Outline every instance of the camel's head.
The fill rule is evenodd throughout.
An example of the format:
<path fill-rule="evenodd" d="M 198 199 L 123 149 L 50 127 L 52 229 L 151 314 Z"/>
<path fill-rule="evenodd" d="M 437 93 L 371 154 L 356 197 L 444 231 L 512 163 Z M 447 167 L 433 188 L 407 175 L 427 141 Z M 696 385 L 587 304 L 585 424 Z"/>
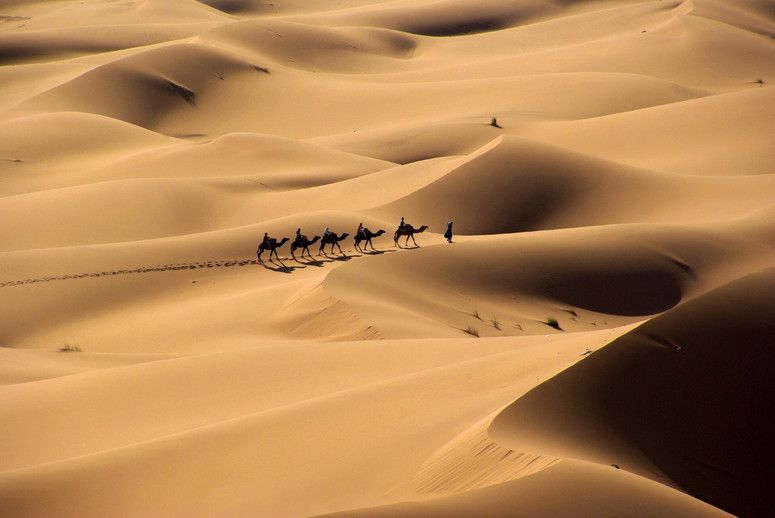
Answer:
<path fill-rule="evenodd" d="M 384 229 L 381 229 L 372 235 L 376 237 L 383 235 L 385 232 L 385 230 Z"/>
<path fill-rule="evenodd" d="M 423 225 L 418 229 L 415 231 L 418 233 L 423 232 L 428 229 L 428 227 L 427 225 Z"/>
<path fill-rule="evenodd" d="M 349 233 L 343 233 L 341 237 L 340 236 L 339 240 L 342 240 L 348 237 L 349 235 Z"/>

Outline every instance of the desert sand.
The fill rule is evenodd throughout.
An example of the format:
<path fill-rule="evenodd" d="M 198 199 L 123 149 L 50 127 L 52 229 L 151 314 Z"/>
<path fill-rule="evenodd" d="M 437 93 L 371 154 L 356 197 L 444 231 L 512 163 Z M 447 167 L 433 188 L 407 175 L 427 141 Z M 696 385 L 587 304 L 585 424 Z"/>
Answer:
<path fill-rule="evenodd" d="M 59 0 L 0 2 L 0 513 L 2 517 L 312 516 L 767 516 L 772 509 L 775 295 L 775 6 L 771 0 Z M 343 238 L 338 249 L 302 258 L 285 242 L 277 259 L 255 253 L 263 234 L 293 240 L 297 227 L 311 239 L 328 227 Z M 352 239 L 360 222 L 373 231 L 385 230 L 365 252 Z M 393 234 L 401 218 L 425 231 L 394 245 Z M 455 221 L 453 244 L 443 237 L 447 221 Z"/>

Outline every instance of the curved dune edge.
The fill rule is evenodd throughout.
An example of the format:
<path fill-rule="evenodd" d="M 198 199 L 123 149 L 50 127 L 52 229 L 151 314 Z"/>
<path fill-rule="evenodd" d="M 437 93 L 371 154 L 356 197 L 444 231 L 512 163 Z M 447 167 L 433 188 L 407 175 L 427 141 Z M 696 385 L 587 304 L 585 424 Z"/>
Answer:
<path fill-rule="evenodd" d="M 495 417 L 489 431 L 500 445 L 516 445 L 531 451 L 590 460 L 619 467 L 684 489 L 691 494 L 738 515 L 760 515 L 772 506 L 766 491 L 767 467 L 775 457 L 767 442 L 774 430 L 766 409 L 775 396 L 769 378 L 775 326 L 768 316 L 775 301 L 775 268 L 738 279 L 656 317 L 551 380 L 535 388 Z"/>
<path fill-rule="evenodd" d="M 560 459 L 518 452 L 499 445 L 489 437 L 487 429 L 495 415 L 490 415 L 456 437 L 426 460 L 417 472 L 411 482 L 412 489 L 418 493 L 436 495 L 463 492 L 498 484 L 537 473 L 555 464 Z"/>
<path fill-rule="evenodd" d="M 732 515 L 681 492 L 644 478 L 613 468 L 576 460 L 563 460 L 544 470 L 527 477 L 485 488 L 433 499 L 319 515 L 329 517 L 439 517 L 460 517 L 481 515 L 496 517 L 575 516 L 598 516 L 610 513 L 621 516 L 641 517 L 666 516 L 705 517 L 728 517 Z"/>
<path fill-rule="evenodd" d="M 331 272 L 324 281 L 325 290 L 344 302 L 386 336 L 457 336 L 472 328 L 482 336 L 503 336 L 557 332 L 545 324 L 550 317 L 556 319 L 563 330 L 576 332 L 634 322 L 663 311 L 734 279 L 739 271 L 766 266 L 772 259 L 772 238 L 771 209 L 725 223 L 683 227 L 655 225 L 629 225 L 557 230 L 548 233 L 516 234 L 483 237 L 450 245 L 425 247 L 408 254 L 400 253 L 382 254 L 367 261 L 353 261 Z M 487 256 L 487 270 L 478 269 L 482 258 Z M 381 294 L 377 301 L 371 295 L 377 291 Z"/>

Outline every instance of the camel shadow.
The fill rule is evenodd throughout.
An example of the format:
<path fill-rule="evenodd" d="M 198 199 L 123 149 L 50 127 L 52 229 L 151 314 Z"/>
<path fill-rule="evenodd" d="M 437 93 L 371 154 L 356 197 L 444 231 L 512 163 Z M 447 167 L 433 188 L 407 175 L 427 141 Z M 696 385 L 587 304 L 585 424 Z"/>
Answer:
<path fill-rule="evenodd" d="M 308 266 L 323 267 L 325 263 L 329 263 L 334 261 L 329 259 L 324 260 L 316 259 L 312 259 L 310 260 L 301 261 L 301 260 L 296 261 L 303 265 Z"/>
<path fill-rule="evenodd" d="M 288 266 L 281 262 L 277 263 L 273 261 L 265 262 L 261 261 L 259 264 L 268 270 L 280 273 L 292 273 L 295 269 L 299 268 L 303 268 L 303 266 L 301 267 Z"/>

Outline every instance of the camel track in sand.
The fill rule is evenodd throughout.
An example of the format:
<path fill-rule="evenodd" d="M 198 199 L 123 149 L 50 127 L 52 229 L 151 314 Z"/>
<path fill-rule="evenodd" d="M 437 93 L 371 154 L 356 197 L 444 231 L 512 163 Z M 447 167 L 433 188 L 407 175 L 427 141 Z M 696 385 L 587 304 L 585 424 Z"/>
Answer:
<path fill-rule="evenodd" d="M 297 262 L 292 266 L 272 261 L 260 261 L 256 259 L 229 259 L 174 263 L 113 270 L 108 270 L 70 274 L 66 274 L 4 281 L 0 281 L 0 288 L 23 285 L 86 278 L 147 273 L 168 271 L 189 270 L 208 268 L 222 268 L 239 267 L 253 265 L 261 265 L 270 270 L 288 273 L 295 269 L 302 268 L 311 263 Z M 361 256 L 360 254 L 341 257 L 325 257 L 321 259 L 317 259 L 312 263 L 339 261 Z M 384 253 L 384 250 L 374 252 L 366 252 L 366 256 Z M 281 261 L 294 261 L 289 257 L 282 257 Z"/>
<path fill-rule="evenodd" d="M 0 288 L 12 286 L 83 278 L 133 274 L 192 269 L 224 267 L 246 266 L 251 264 L 258 265 L 263 263 L 255 259 L 227 259 L 222 260 L 176 263 L 161 265 L 147 266 L 128 269 L 108 270 L 96 272 L 90 272 L 23 279 L 0 282 Z"/>

